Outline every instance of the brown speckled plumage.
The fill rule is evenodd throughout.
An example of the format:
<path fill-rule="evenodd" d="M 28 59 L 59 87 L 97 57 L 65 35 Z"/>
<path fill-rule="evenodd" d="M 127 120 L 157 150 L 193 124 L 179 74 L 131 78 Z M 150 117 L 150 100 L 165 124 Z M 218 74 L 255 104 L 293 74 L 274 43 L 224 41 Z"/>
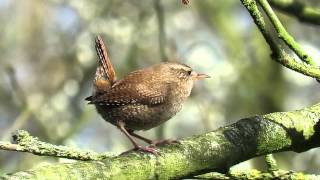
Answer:
<path fill-rule="evenodd" d="M 99 113 L 109 122 L 116 125 L 118 121 L 124 121 L 126 129 L 135 130 L 147 130 L 159 125 L 172 117 L 181 109 L 182 104 L 189 95 L 194 81 L 190 78 L 181 79 L 175 74 L 180 71 L 185 71 L 179 69 L 191 69 L 184 65 L 176 63 L 161 63 L 154 66 L 136 71 L 130 73 L 121 80 L 112 85 L 110 89 L 102 93 L 98 93 L 90 98 L 90 103 L 95 104 Z M 163 77 L 164 74 L 170 74 L 170 77 Z"/>
<path fill-rule="evenodd" d="M 170 62 L 157 64 L 150 67 L 131 72 L 120 80 L 116 81 L 114 71 L 102 41 L 99 36 L 96 41 L 96 46 L 100 62 L 96 72 L 93 95 L 87 98 L 90 104 L 94 104 L 98 112 L 105 120 L 118 127 L 133 141 L 129 134 L 138 137 L 132 132 L 135 130 L 147 130 L 157 126 L 168 120 L 181 110 L 182 105 L 189 95 L 193 86 L 193 81 L 207 76 L 195 73 L 189 66 L 183 64 Z M 142 139 L 150 143 L 150 140 Z M 136 149 L 138 145 L 134 142 Z"/>

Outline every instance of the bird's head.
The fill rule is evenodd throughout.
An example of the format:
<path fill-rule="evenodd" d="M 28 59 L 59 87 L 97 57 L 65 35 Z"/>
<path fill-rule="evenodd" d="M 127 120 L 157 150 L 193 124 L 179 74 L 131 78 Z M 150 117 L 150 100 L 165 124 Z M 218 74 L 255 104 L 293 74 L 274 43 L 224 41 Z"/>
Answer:
<path fill-rule="evenodd" d="M 207 78 L 211 77 L 205 74 L 195 72 L 192 68 L 184 64 L 178 63 L 168 62 L 166 63 L 162 63 L 161 65 L 166 71 L 167 72 L 176 79 L 178 79 L 182 81 L 189 81 L 200 80 L 206 78 Z"/>
<path fill-rule="evenodd" d="M 192 68 L 184 64 L 172 62 L 165 62 L 167 63 L 162 63 L 157 65 L 156 71 L 161 77 L 162 82 L 164 82 L 168 84 L 174 96 L 184 97 L 188 97 L 190 94 L 193 87 L 194 81 L 206 78 L 209 78 L 209 76 L 205 74 L 198 73 L 192 70 Z"/>

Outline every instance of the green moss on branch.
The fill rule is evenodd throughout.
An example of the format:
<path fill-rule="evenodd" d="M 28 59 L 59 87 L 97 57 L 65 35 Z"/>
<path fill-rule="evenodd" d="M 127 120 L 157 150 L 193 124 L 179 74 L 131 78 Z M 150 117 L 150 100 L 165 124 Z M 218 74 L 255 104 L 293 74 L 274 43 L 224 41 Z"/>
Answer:
<path fill-rule="evenodd" d="M 254 169 L 252 170 L 236 171 L 228 173 L 227 175 L 222 174 L 218 173 L 208 173 L 203 175 L 197 176 L 196 177 L 196 178 L 203 179 L 207 179 L 226 180 L 230 180 L 234 179 L 241 180 L 267 180 L 282 179 L 299 180 L 303 179 L 304 180 L 315 180 L 320 178 L 320 175 L 306 174 L 299 172 L 290 171 L 282 170 L 278 170 L 271 172 L 273 173 L 267 172 L 262 172 Z"/>
<path fill-rule="evenodd" d="M 305 22 L 313 24 L 320 25 L 320 8 L 308 6 L 304 2 L 295 0 L 289 0 L 291 1 L 285 0 L 269 0 L 270 4 L 277 9 L 278 9 L 286 13 L 296 17 L 302 22 Z"/>
<path fill-rule="evenodd" d="M 90 151 L 86 151 L 73 148 L 64 146 L 59 146 L 44 142 L 38 140 L 38 138 L 31 136 L 28 132 L 23 130 L 19 130 L 13 137 L 13 138 L 16 143 L 14 144 L 6 142 L 0 142 L 0 149 L 12 151 L 24 152 L 28 152 L 36 155 L 45 156 L 49 156 L 65 158 L 71 159 L 82 160 L 100 160 L 114 156 L 110 153 L 99 154 L 99 153 L 94 152 Z"/>
<path fill-rule="evenodd" d="M 264 10 L 272 23 L 278 34 L 278 37 L 284 41 L 287 45 L 287 46 L 291 48 L 300 59 L 310 65 L 315 66 L 317 66 L 316 65 L 315 61 L 311 58 L 311 56 L 306 53 L 302 48 L 286 30 L 278 18 L 269 4 L 267 0 L 259 0 L 259 2 L 261 6 Z"/>
<path fill-rule="evenodd" d="M 273 38 L 270 32 L 269 32 L 261 12 L 260 11 L 257 5 L 256 0 L 241 0 L 241 1 L 244 6 L 248 11 L 252 17 L 255 23 L 259 29 L 269 46 L 272 51 L 272 58 L 284 66 L 295 71 L 314 78 L 319 79 L 320 79 L 320 69 L 319 67 L 307 65 L 303 63 L 301 63 L 293 57 L 284 51 L 280 44 L 277 43 Z M 312 58 L 309 56 L 304 56 L 306 53 L 303 52 L 303 50 L 299 49 L 299 46 L 294 46 L 297 47 L 300 51 L 296 53 L 301 55 L 302 60 L 306 58 Z M 314 60 L 310 60 L 311 64 L 314 65 Z"/>
<path fill-rule="evenodd" d="M 236 123 L 219 129 L 215 131 L 182 139 L 180 144 L 170 145 L 159 147 L 161 154 L 160 156 L 138 152 L 134 152 L 103 160 L 99 162 L 79 162 L 68 164 L 58 164 L 35 168 L 29 171 L 19 172 L 9 176 L 15 178 L 23 178 L 40 179 L 43 177 L 63 177 L 66 179 L 76 179 L 80 178 L 84 179 L 97 178 L 124 179 L 128 178 L 135 179 L 167 179 L 189 177 L 213 171 L 226 172 L 230 166 L 257 156 L 283 151 L 294 151 L 298 152 L 305 151 L 311 148 L 319 147 L 320 129 L 320 103 L 313 106 L 299 111 L 285 112 L 281 112 L 247 118 L 240 120 Z M 301 120 L 304 124 L 302 129 Z"/>

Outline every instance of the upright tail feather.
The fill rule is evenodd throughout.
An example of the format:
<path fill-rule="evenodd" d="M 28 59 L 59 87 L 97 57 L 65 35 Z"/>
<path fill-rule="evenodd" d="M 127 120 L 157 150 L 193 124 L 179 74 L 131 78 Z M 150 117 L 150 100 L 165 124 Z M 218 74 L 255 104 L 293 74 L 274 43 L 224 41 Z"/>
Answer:
<path fill-rule="evenodd" d="M 110 59 L 108 55 L 108 53 L 105 45 L 101 37 L 101 36 L 97 35 L 95 41 L 95 47 L 97 52 L 98 58 L 99 56 L 99 61 L 101 64 L 105 74 L 112 85 L 114 83 L 116 79 L 116 75 Z"/>
<path fill-rule="evenodd" d="M 99 60 L 99 62 L 98 66 L 96 70 L 94 85 L 95 86 L 94 93 L 95 94 L 100 92 L 105 91 L 108 89 L 115 83 L 116 79 L 116 75 L 110 59 L 108 54 L 107 49 L 101 37 L 98 35 L 95 40 L 95 46 Z"/>

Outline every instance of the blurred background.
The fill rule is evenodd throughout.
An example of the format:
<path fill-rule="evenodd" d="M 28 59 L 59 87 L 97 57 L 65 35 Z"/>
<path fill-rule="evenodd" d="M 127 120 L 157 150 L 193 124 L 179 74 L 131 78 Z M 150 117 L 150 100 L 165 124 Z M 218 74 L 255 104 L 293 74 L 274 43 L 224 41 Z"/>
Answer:
<path fill-rule="evenodd" d="M 153 139 L 160 138 L 180 138 L 211 131 L 245 117 L 279 111 L 288 111 L 312 105 L 320 101 L 319 84 L 314 79 L 306 77 L 285 68 L 271 60 L 269 49 L 245 8 L 241 5 L 240 1 L 228 0 L 192 0 L 188 6 L 184 5 L 178 0 L 94 0 L 90 1 L 82 0 L 0 0 L 0 140 L 10 141 L 12 132 L 18 129 L 24 129 L 46 142 L 102 152 L 122 152 L 132 147 L 127 138 L 116 128 L 102 119 L 96 112 L 94 107 L 87 104 L 83 99 L 91 94 L 93 77 L 97 63 L 97 58 L 94 47 L 94 35 L 101 34 L 108 48 L 118 78 L 133 70 L 171 59 L 176 59 L 191 66 L 197 71 L 209 74 L 212 78 L 196 83 L 193 92 L 180 113 L 162 126 L 148 131 L 139 133 Z M 319 26 L 301 23 L 294 18 L 276 11 L 287 29 L 314 59 L 320 60 L 320 49 Z M 23 153 L 0 151 L 0 173 L 15 172 L 48 163 L 65 162 L 71 160 L 39 156 Z M 314 149 L 300 154 L 289 152 L 275 154 L 281 168 L 320 174 L 320 149 Z M 262 158 L 257 158 L 243 163 L 233 168 L 257 168 L 263 170 L 265 166 Z M 320 5 L 318 1 L 309 1 L 310 5 Z"/>

